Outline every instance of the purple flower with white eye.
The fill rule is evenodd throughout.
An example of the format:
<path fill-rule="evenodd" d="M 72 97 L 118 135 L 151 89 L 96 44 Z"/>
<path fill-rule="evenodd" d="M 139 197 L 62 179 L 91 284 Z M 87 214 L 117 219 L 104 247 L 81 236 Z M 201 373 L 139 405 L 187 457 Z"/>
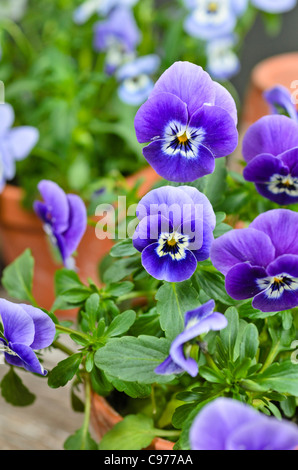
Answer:
<path fill-rule="evenodd" d="M 35 146 L 39 138 L 39 133 L 36 128 L 29 126 L 12 127 L 15 118 L 14 111 L 11 105 L 7 104 L 0 104 L 0 191 L 2 190 L 7 180 L 11 180 L 15 177 L 16 171 L 16 162 L 25 159 L 30 153 Z"/>
<path fill-rule="evenodd" d="M 171 344 L 169 357 L 154 370 L 158 374 L 165 375 L 178 374 L 186 372 L 193 377 L 197 376 L 199 371 L 197 361 L 187 355 L 187 344 L 191 346 L 190 342 L 206 332 L 207 334 L 210 330 L 217 331 L 226 328 L 228 323 L 226 318 L 222 313 L 214 312 L 215 304 L 214 300 L 211 300 L 194 310 L 186 312 L 185 317 L 185 327 L 183 332 L 179 334 Z"/>
<path fill-rule="evenodd" d="M 298 306 L 298 239 L 297 235 L 298 213 L 285 209 L 275 209 L 259 215 L 248 228 L 233 230 L 216 239 L 212 244 L 210 256 L 212 263 L 219 271 L 225 275 L 225 282 L 227 293 L 236 300 L 243 300 L 253 298 L 252 304 L 254 308 L 266 312 L 275 312 L 287 310 Z"/>
<path fill-rule="evenodd" d="M 298 114 L 296 106 L 293 101 L 291 94 L 288 89 L 281 85 L 278 85 L 264 92 L 264 97 L 269 104 L 271 109 L 272 114 L 278 114 L 285 113 L 291 118 L 298 123 Z"/>
<path fill-rule="evenodd" d="M 216 223 L 214 211 L 206 196 L 193 187 L 187 186 L 175 187 L 165 186 L 151 191 L 143 197 L 137 207 L 137 215 L 140 221 L 133 236 L 133 246 L 142 253 L 142 264 L 149 274 L 157 279 L 172 282 L 180 282 L 188 279 L 192 276 L 196 269 L 198 261 L 202 261 L 208 259 L 213 236 L 213 232 Z"/>
<path fill-rule="evenodd" d="M 103 16 L 107 16 L 112 10 L 114 8 L 121 6 L 127 7 L 131 7 L 135 5 L 138 0 L 87 0 L 75 10 L 73 17 L 74 21 L 78 24 L 82 24 L 89 20 L 93 14 L 97 14 Z"/>
<path fill-rule="evenodd" d="M 204 406 L 195 419 L 190 429 L 189 437 L 191 450 L 293 450 L 297 449 L 298 443 L 298 426 L 285 420 L 280 421 L 274 417 L 269 417 L 259 412 L 251 406 L 236 400 L 222 397 L 216 399 Z"/>
<path fill-rule="evenodd" d="M 211 40 L 215 38 L 223 36 L 232 32 L 236 26 L 238 18 L 244 14 L 248 4 L 248 0 L 184 0 L 185 4 L 191 11 L 185 21 L 184 26 L 185 31 L 191 36 L 205 40 Z"/>
<path fill-rule="evenodd" d="M 21 367 L 31 372 L 43 375 L 47 374 L 40 363 L 34 351 L 42 349 L 50 346 L 54 339 L 56 330 L 55 325 L 49 316 L 41 310 L 30 305 L 22 304 L 16 304 L 0 298 L 0 320 L 2 321 L 4 338 L 0 337 L 0 352 L 4 353 L 6 362 L 14 366 Z"/>
<path fill-rule="evenodd" d="M 176 62 L 160 77 L 148 99 L 139 109 L 135 118 L 135 127 L 137 138 L 140 143 L 150 143 L 142 150 L 146 159 L 159 175 L 168 180 L 179 182 L 191 182 L 214 171 L 215 163 L 215 158 L 227 156 L 234 151 L 238 144 L 237 119 L 237 112 L 235 103 L 229 92 L 219 84 L 213 81 L 208 74 L 200 67 L 188 62 Z"/>
<path fill-rule="evenodd" d="M 244 158 L 248 164 L 244 170 L 243 175 L 246 180 L 254 183 L 258 192 L 263 196 L 278 204 L 283 205 L 298 203 L 298 122 L 288 117 L 279 115 L 270 115 L 262 118 L 252 125 L 245 134 L 243 141 L 243 154 Z"/>
<path fill-rule="evenodd" d="M 109 74 L 113 74 L 117 68 L 127 61 L 134 58 L 136 46 L 140 43 L 140 32 L 138 28 L 133 13 L 127 8 L 123 7 L 119 7 L 114 9 L 106 20 L 98 22 L 95 26 L 94 49 L 99 52 L 103 51 L 106 52 L 106 72 Z"/>
<path fill-rule="evenodd" d="M 236 43 L 236 38 L 232 35 L 227 36 L 214 39 L 208 42 L 206 46 L 207 66 L 207 70 L 210 75 L 215 79 L 220 80 L 228 80 L 234 76 L 239 72 L 240 68 L 240 63 L 239 59 L 237 55 L 233 50 Z"/>
<path fill-rule="evenodd" d="M 117 70 L 116 77 L 120 84 L 118 90 L 118 95 L 122 102 L 132 105 L 139 105 L 145 102 L 152 91 L 154 86 L 154 84 L 150 76 L 156 72 L 160 65 L 160 58 L 154 54 L 143 56 L 130 61 L 123 65 Z"/>
<path fill-rule="evenodd" d="M 53 181 L 43 180 L 37 185 L 44 202 L 38 201 L 34 201 L 34 209 L 36 213 L 43 222 L 45 231 L 48 234 L 53 245 L 58 248 L 60 254 L 64 265 L 70 269 L 74 269 L 74 261 L 72 257 L 78 246 L 86 230 L 87 224 L 87 213 L 85 205 L 81 198 L 77 195 L 73 194 L 67 194 Z"/>
<path fill-rule="evenodd" d="M 291 10 L 296 7 L 297 1 L 298 0 L 251 0 L 252 5 L 258 9 L 266 12 L 274 14 L 283 13 Z"/>

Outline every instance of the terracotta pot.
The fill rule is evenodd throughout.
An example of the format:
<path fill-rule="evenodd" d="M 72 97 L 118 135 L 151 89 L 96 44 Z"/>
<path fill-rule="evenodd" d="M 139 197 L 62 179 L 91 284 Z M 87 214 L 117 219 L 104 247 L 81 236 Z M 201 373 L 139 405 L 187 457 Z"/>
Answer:
<path fill-rule="evenodd" d="M 109 404 L 103 397 L 101 397 L 94 393 L 92 396 L 92 425 L 95 432 L 99 440 L 110 430 L 119 422 L 123 419 Z M 146 450 L 172 450 L 175 443 L 159 438 L 155 438 L 150 445 Z"/>
<path fill-rule="evenodd" d="M 33 293 L 39 305 L 49 310 L 55 300 L 54 287 L 54 279 L 55 271 L 62 266 L 55 262 L 51 250 L 47 237 L 44 232 L 41 221 L 34 213 L 26 210 L 22 207 L 23 191 L 18 187 L 7 185 L 0 196 L 0 232 L 3 265 L 8 265 L 28 248 L 32 251 L 35 262 Z M 95 282 L 99 283 L 98 270 L 99 263 L 110 250 L 113 245 L 113 241 L 108 239 L 100 240 L 96 238 L 94 227 L 89 226 L 79 246 L 76 261 L 80 278 L 85 283 L 89 277 Z M 151 167 L 146 167 L 144 170 L 128 178 L 128 184 L 132 186 L 138 179 L 143 178 L 145 182 L 140 186 L 139 197 L 145 194 L 160 177 L 154 171 Z M 68 310 L 58 313 L 59 318 L 65 318 L 74 319 L 77 312 L 76 310 Z"/>
<path fill-rule="evenodd" d="M 291 93 L 295 90 L 291 86 L 294 81 L 298 79 L 298 52 L 292 52 L 271 57 L 261 62 L 253 69 L 243 108 L 242 117 L 242 125 L 249 125 L 270 112 L 269 106 L 263 97 L 263 92 L 277 85 L 284 85 Z"/>

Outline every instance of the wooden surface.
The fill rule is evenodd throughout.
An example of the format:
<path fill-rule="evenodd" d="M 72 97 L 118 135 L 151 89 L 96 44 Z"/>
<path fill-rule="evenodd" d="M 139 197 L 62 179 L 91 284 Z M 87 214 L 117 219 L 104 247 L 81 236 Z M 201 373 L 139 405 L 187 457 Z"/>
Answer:
<path fill-rule="evenodd" d="M 83 420 L 83 414 L 74 412 L 71 408 L 70 401 L 70 387 L 66 386 L 58 389 L 51 389 L 47 384 L 47 378 L 40 378 L 35 375 L 17 369 L 18 375 L 22 378 L 23 382 L 36 397 L 34 404 L 28 407 L 15 407 L 9 404 L 0 396 L 0 450 L 63 450 L 63 444 L 69 435 L 81 427 Z M 65 358 L 64 354 L 57 351 L 50 351 L 44 354 L 44 367 L 50 369 L 60 361 Z M 9 370 L 7 365 L 0 364 L 0 380 Z"/>

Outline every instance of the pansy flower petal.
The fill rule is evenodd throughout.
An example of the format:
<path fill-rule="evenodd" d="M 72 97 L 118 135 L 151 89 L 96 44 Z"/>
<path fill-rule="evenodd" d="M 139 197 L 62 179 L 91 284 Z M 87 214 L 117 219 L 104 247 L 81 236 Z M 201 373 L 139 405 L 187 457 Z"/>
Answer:
<path fill-rule="evenodd" d="M 259 154 L 270 154 L 274 156 L 277 156 L 294 147 L 298 147 L 298 123 L 297 123 L 288 117 L 280 115 L 272 115 L 268 116 L 265 116 L 260 119 L 249 127 L 243 139 L 242 150 L 244 158 L 248 163 Z"/>
<path fill-rule="evenodd" d="M 47 207 L 50 218 L 51 225 L 53 226 L 54 230 L 59 233 L 63 233 L 68 228 L 69 220 L 69 206 L 68 201 L 66 195 L 62 189 L 54 182 L 49 180 L 41 180 L 38 185 L 38 189 Z"/>
<path fill-rule="evenodd" d="M 169 355 L 165 360 L 165 361 L 160 364 L 155 370 L 155 373 L 163 375 L 179 374 L 184 372 L 184 369 L 183 369 L 176 364 L 175 363 Z"/>
<path fill-rule="evenodd" d="M 226 275 L 233 266 L 242 262 L 249 262 L 251 265 L 265 267 L 275 259 L 275 249 L 269 236 L 262 232 L 251 226 L 251 228 L 233 230 L 216 239 L 212 244 L 210 256 L 213 264 L 219 271 Z"/>
<path fill-rule="evenodd" d="M 251 298 L 260 293 L 260 288 L 257 283 L 257 279 L 267 278 L 266 270 L 263 268 L 251 265 L 247 263 L 239 263 L 230 269 L 226 276 L 225 284 L 228 295 L 234 299 L 238 300 L 242 300 Z"/>
<path fill-rule="evenodd" d="M 298 213 L 292 211 L 287 209 L 274 209 L 261 214 L 250 224 L 250 228 L 257 230 L 267 235 L 270 239 L 275 248 L 276 257 L 286 254 L 298 254 L 298 239 L 297 235 L 298 217 Z M 261 251 L 261 247 L 257 248 Z"/>
<path fill-rule="evenodd" d="M 232 117 L 222 108 L 215 106 L 204 105 L 192 115 L 189 125 L 192 128 L 204 129 L 204 135 L 202 144 L 210 150 L 215 157 L 223 157 L 232 153 L 238 145 L 238 132 Z"/>
<path fill-rule="evenodd" d="M 184 253 L 184 258 L 177 260 L 168 255 L 163 256 L 159 256 L 157 252 L 159 245 L 158 243 L 153 243 L 145 248 L 142 253 L 142 263 L 147 272 L 156 279 L 171 282 L 180 282 L 189 279 L 195 271 L 197 266 L 197 260 L 190 250 L 186 249 Z"/>
<path fill-rule="evenodd" d="M 215 160 L 211 151 L 203 145 L 198 145 L 195 143 L 192 147 L 192 151 L 188 154 L 191 156 L 187 156 L 184 151 L 173 151 L 169 149 L 166 154 L 161 141 L 157 141 L 153 142 L 143 149 L 144 156 L 148 162 L 159 175 L 164 178 L 174 182 L 192 182 L 204 176 L 212 173 L 215 168 Z"/>
<path fill-rule="evenodd" d="M 47 347 L 51 345 L 54 339 L 56 331 L 55 325 L 50 316 L 38 308 L 25 304 L 19 304 L 23 309 L 33 320 L 35 333 L 34 334 L 34 339 L 30 346 L 33 349 L 42 349 Z"/>
<path fill-rule="evenodd" d="M 37 129 L 33 127 L 27 126 L 22 126 L 11 129 L 6 139 L 12 155 L 14 159 L 18 161 L 22 160 L 28 156 L 37 143 L 39 138 L 39 133 Z"/>
<path fill-rule="evenodd" d="M 32 318 L 26 313 L 22 307 L 18 305 L 8 301 L 4 299 L 0 299 L 0 317 L 1 315 L 4 331 L 4 336 L 8 342 L 15 342 L 22 343 L 28 346 L 30 346 L 34 340 L 35 332 L 34 323 Z"/>
<path fill-rule="evenodd" d="M 86 230 L 87 226 L 87 212 L 86 207 L 82 199 L 78 195 L 72 194 L 68 194 L 67 199 L 69 206 L 69 224 L 67 230 L 63 234 L 66 246 L 66 258 L 72 255 L 77 248 Z"/>
<path fill-rule="evenodd" d="M 137 137 L 139 143 L 146 143 L 156 139 L 163 140 L 167 137 L 167 126 L 170 126 L 173 121 L 173 123 L 178 122 L 182 127 L 186 127 L 188 120 L 187 106 L 180 98 L 167 92 L 156 95 L 149 99 L 141 106 L 136 115 L 134 123 Z"/>
<path fill-rule="evenodd" d="M 154 214 L 156 215 L 147 216 L 142 219 L 138 225 L 132 239 L 134 247 L 139 251 L 142 252 L 144 248 L 150 244 L 158 241 L 159 235 L 163 232 L 171 233 L 173 230 L 173 226 L 171 222 L 165 217 L 160 214 Z"/>
<path fill-rule="evenodd" d="M 236 103 L 227 89 L 217 82 L 213 82 L 214 88 L 216 93 L 215 98 L 214 105 L 222 108 L 226 110 L 232 118 L 235 124 L 236 125 L 237 125 L 238 119 Z"/>
<path fill-rule="evenodd" d="M 199 66 L 186 61 L 184 62 L 176 62 L 163 73 L 156 83 L 154 89 L 150 95 L 150 99 L 160 93 L 166 92 L 175 95 L 187 104 L 188 112 L 190 116 L 205 103 L 214 104 L 215 96 L 216 95 L 212 80 L 207 72 L 206 72 Z"/>
<path fill-rule="evenodd" d="M 30 372 L 35 373 L 42 375 L 46 375 L 47 371 L 44 370 L 37 357 L 33 350 L 29 347 L 23 344 L 19 343 L 13 343 L 9 345 L 12 349 L 18 356 L 22 362 L 23 367 Z"/>
<path fill-rule="evenodd" d="M 13 124 L 15 118 L 14 111 L 11 105 L 6 103 L 2 103 L 1 105 L 0 103 L 0 137 L 2 138 L 9 130 Z"/>

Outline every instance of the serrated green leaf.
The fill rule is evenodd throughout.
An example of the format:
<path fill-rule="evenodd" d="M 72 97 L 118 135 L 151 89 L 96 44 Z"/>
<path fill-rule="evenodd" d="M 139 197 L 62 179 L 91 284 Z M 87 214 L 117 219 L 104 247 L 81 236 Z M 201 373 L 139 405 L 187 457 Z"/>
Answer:
<path fill-rule="evenodd" d="M 57 366 L 53 368 L 48 377 L 48 385 L 52 388 L 56 388 L 65 386 L 67 382 L 71 380 L 77 372 L 81 362 L 82 358 L 82 354 L 77 353 L 59 362 Z"/>
<path fill-rule="evenodd" d="M 128 336 L 126 337 L 110 339 L 104 347 L 99 349 L 95 355 L 95 363 L 98 368 L 103 370 L 107 375 L 112 376 L 124 381 L 148 384 L 157 382 L 161 383 L 170 382 L 175 376 L 167 376 L 159 375 L 154 372 L 155 368 L 165 360 L 169 353 L 170 342 L 164 338 L 157 338 L 143 335 L 137 338 Z"/>

